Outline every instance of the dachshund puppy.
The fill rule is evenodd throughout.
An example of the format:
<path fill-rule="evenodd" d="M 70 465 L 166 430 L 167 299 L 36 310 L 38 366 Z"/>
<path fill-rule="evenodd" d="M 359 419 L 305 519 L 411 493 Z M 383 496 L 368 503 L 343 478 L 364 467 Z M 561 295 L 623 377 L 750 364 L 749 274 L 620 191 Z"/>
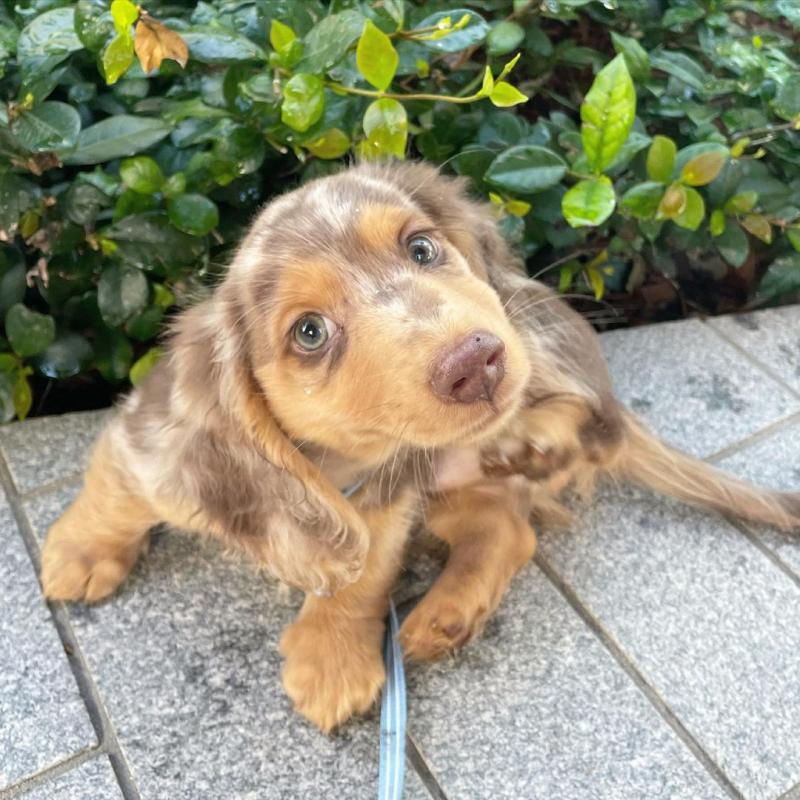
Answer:
<path fill-rule="evenodd" d="M 498 235 L 487 207 L 468 200 L 462 180 L 443 178 L 429 165 L 359 166 L 308 184 L 275 200 L 258 216 L 215 293 L 177 318 L 165 355 L 141 387 L 132 392 L 99 438 L 78 499 L 50 529 L 43 553 L 42 585 L 49 599 L 94 602 L 114 592 L 148 545 L 148 530 L 158 522 L 213 535 L 240 548 L 280 579 L 307 592 L 301 613 L 283 635 L 284 685 L 297 709 L 326 732 L 373 704 L 384 680 L 381 644 L 389 594 L 400 569 L 407 537 L 414 526 L 424 524 L 449 545 L 449 558 L 437 582 L 405 621 L 401 636 L 408 657 L 437 658 L 478 633 L 516 573 L 534 554 L 536 538 L 530 522 L 566 519 L 558 497 L 570 486 L 587 495 L 599 474 L 626 477 L 695 503 L 788 528 L 799 523 L 799 497 L 756 490 L 658 442 L 615 401 L 596 336 L 586 323 L 546 287 L 525 277 L 521 265 Z"/>

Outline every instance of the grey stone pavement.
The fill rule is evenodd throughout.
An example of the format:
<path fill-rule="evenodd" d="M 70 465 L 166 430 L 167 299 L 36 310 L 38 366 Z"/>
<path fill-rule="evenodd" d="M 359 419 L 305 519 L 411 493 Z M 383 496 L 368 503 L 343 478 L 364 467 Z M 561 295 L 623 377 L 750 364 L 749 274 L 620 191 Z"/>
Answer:
<path fill-rule="evenodd" d="M 800 800 L 800 538 L 739 524 L 623 487 L 609 487 L 567 532 L 543 532 L 536 560 L 520 575 L 481 639 L 442 664 L 409 667 L 408 799 L 415 800 L 584 800 L 747 798 L 753 800 Z M 36 578 L 44 532 L 77 490 L 80 466 L 105 414 L 90 413 L 28 421 L 0 429 L 0 549 L 0 798 L 23 797 L 29 800 L 247 800 L 308 798 L 367 799 L 377 795 L 379 721 L 375 712 L 327 739 L 293 714 L 282 692 L 276 642 L 301 601 L 209 543 L 168 532 L 157 537 L 151 552 L 113 599 L 97 607 L 45 605 Z M 606 334 L 602 339 L 620 397 L 666 439 L 707 460 L 774 487 L 800 488 L 800 306 L 737 317 L 666 324 Z M 432 576 L 431 559 L 410 566 L 399 592 L 407 609 Z"/>

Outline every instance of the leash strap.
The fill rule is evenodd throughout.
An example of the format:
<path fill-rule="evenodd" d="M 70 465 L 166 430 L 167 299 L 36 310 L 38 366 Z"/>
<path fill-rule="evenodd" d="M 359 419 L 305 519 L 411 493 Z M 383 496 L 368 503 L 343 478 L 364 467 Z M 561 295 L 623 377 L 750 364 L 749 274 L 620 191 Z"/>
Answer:
<path fill-rule="evenodd" d="M 384 649 L 386 680 L 382 695 L 381 712 L 379 785 L 378 800 L 402 800 L 404 784 L 406 727 L 407 716 L 406 689 L 402 650 L 398 639 L 399 627 L 395 606 L 390 597 L 389 614 Z"/>

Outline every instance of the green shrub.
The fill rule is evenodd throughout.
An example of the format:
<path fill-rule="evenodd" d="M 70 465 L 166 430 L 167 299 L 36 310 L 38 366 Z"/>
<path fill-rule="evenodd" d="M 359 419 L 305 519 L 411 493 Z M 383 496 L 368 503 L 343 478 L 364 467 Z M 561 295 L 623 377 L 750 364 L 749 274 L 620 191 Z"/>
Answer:
<path fill-rule="evenodd" d="M 423 157 L 469 178 L 497 207 L 499 226 L 526 255 L 531 270 L 568 292 L 613 302 L 643 296 L 649 285 L 668 285 L 688 303 L 714 312 L 745 303 L 792 299 L 800 290 L 800 74 L 797 63 L 800 15 L 794 0 L 543 0 L 483 0 L 459 9 L 443 2 L 240 0 L 188 3 L 152 2 L 145 11 L 129 2 L 37 0 L 25 5 L 0 4 L 0 354 L 0 421 L 29 413 L 33 395 L 54 379 L 100 380 L 121 388 L 142 378 L 160 354 L 155 343 L 167 314 L 199 297 L 218 277 L 256 206 L 293 183 L 334 171 L 342 158 Z"/>

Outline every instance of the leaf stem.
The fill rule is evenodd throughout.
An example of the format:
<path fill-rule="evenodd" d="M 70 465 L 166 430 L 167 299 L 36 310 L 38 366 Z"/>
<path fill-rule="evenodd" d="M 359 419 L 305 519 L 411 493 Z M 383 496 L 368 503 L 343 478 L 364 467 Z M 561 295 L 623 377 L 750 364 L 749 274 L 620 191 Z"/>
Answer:
<path fill-rule="evenodd" d="M 335 91 L 378 99 L 385 98 L 407 101 L 421 100 L 430 101 L 439 101 L 460 104 L 467 104 L 482 99 L 483 95 L 476 93 L 464 97 L 452 95 L 441 95 L 426 93 L 414 93 L 402 94 L 364 89 L 356 87 L 350 87 L 331 81 L 327 81 L 326 86 Z"/>

